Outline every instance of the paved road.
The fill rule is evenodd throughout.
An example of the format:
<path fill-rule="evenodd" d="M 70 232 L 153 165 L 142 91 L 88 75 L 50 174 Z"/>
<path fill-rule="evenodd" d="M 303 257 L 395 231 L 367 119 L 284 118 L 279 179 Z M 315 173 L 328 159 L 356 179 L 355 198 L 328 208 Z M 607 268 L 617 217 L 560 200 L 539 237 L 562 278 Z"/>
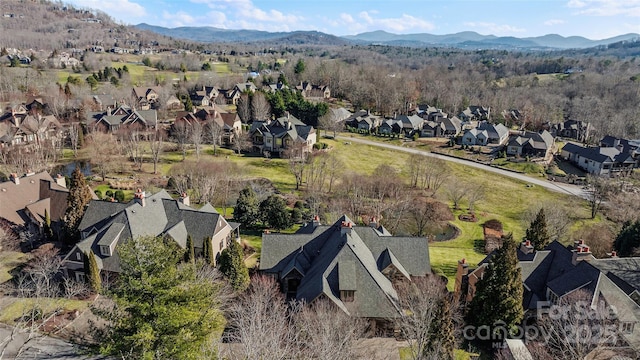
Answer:
<path fill-rule="evenodd" d="M 537 178 L 530 177 L 526 175 L 509 171 L 468 160 L 461 159 L 437 154 L 416 149 L 383 143 L 359 138 L 344 136 L 337 136 L 338 140 L 355 142 L 388 149 L 426 156 L 440 159 L 472 167 L 491 172 L 522 181 L 529 184 L 540 186 L 552 191 L 577 196 L 587 200 L 588 195 L 582 187 L 573 185 L 553 182 Z"/>

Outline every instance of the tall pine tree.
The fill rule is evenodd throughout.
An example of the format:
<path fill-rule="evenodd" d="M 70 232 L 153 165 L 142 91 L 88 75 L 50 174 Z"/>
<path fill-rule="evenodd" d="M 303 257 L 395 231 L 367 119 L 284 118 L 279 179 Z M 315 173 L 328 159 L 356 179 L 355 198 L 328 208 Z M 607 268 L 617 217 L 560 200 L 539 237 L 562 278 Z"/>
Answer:
<path fill-rule="evenodd" d="M 47 209 L 45 209 L 44 216 L 44 226 L 43 224 L 44 229 L 44 233 L 47 239 L 53 239 L 53 231 L 51 225 L 51 221 L 49 213 Z"/>
<path fill-rule="evenodd" d="M 215 260 L 214 255 L 214 250 L 213 252 L 211 237 L 206 237 L 203 241 L 203 255 L 206 263 L 210 265 L 213 265 Z"/>
<path fill-rule="evenodd" d="M 88 268 L 87 275 L 90 285 L 92 289 L 95 293 L 100 293 L 102 288 L 100 270 L 97 264 L 96 258 L 93 252 L 89 251 L 89 252 L 85 253 L 85 256 L 88 260 Z"/>
<path fill-rule="evenodd" d="M 92 193 L 85 180 L 84 176 L 77 166 L 72 175 L 71 182 L 67 199 L 67 208 L 64 216 L 65 230 L 66 235 L 64 240 L 69 244 L 74 244 L 80 237 L 79 231 L 78 227 L 81 221 L 85 211 L 85 209 L 92 197 Z"/>
<path fill-rule="evenodd" d="M 477 328 L 481 326 L 490 326 L 493 332 L 502 322 L 508 331 L 515 326 L 521 323 L 524 313 L 522 304 L 523 298 L 523 286 L 521 270 L 518 266 L 518 262 L 516 250 L 517 246 L 511 235 L 505 238 L 502 246 L 496 251 L 485 269 L 483 277 L 476 283 L 476 292 L 467 310 L 467 322 Z M 495 335 L 500 338 L 500 334 Z"/>
<path fill-rule="evenodd" d="M 220 256 L 219 264 L 220 270 L 225 277 L 227 277 L 235 291 L 244 291 L 248 286 L 250 281 L 247 267 L 244 262 L 244 253 L 241 245 L 236 241 L 232 241 L 229 247 L 223 250 Z"/>
<path fill-rule="evenodd" d="M 548 231 L 545 213 L 543 208 L 541 208 L 536 217 L 531 223 L 529 228 L 526 231 L 526 240 L 531 241 L 536 251 L 542 250 L 550 243 L 551 239 Z"/>
<path fill-rule="evenodd" d="M 194 244 L 191 235 L 188 235 L 187 238 L 186 243 L 186 247 L 185 256 L 184 258 L 185 262 L 189 262 L 194 263 L 195 261 L 195 253 Z"/>

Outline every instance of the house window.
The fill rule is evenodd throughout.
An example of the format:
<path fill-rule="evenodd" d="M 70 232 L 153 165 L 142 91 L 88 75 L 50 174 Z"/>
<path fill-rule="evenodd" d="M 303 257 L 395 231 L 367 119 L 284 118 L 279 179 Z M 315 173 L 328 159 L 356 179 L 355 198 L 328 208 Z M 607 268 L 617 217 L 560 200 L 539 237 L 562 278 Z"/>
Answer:
<path fill-rule="evenodd" d="M 83 260 L 82 258 L 82 254 L 81 252 L 77 252 L 76 255 L 76 259 L 77 261 L 81 261 Z"/>
<path fill-rule="evenodd" d="M 75 272 L 75 278 L 77 282 L 84 282 L 86 281 L 86 277 L 84 273 L 82 272 Z"/>
<path fill-rule="evenodd" d="M 106 256 L 110 256 L 110 250 L 109 246 L 105 246 L 103 245 L 101 246 L 100 247 L 100 251 L 101 255 Z"/>
<path fill-rule="evenodd" d="M 634 322 L 622 322 L 621 325 L 621 332 L 624 334 L 632 334 L 634 330 Z"/>
<path fill-rule="evenodd" d="M 340 293 L 340 299 L 344 302 L 353 302 L 354 300 L 355 291 L 353 290 L 341 290 Z"/>
<path fill-rule="evenodd" d="M 224 243 L 222 240 L 219 244 L 219 250 L 222 251 L 224 247 Z"/>

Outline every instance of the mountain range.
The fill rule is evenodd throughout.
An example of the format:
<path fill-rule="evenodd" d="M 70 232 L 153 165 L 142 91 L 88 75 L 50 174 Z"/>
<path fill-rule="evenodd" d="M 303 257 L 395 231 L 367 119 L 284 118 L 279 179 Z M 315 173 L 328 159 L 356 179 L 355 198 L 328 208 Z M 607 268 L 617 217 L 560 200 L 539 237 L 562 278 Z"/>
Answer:
<path fill-rule="evenodd" d="M 483 35 L 470 31 L 461 32 L 453 34 L 439 35 L 425 33 L 407 34 L 395 34 L 383 31 L 376 31 L 340 37 L 315 31 L 272 32 L 253 30 L 233 30 L 210 27 L 188 27 L 168 28 L 141 23 L 135 27 L 171 37 L 203 42 L 242 42 L 246 43 L 267 42 L 280 42 L 302 44 L 343 45 L 354 44 L 371 45 L 388 45 L 422 47 L 444 47 L 494 49 L 538 49 L 542 50 L 563 49 L 578 49 L 594 47 L 620 42 L 640 40 L 640 35 L 636 33 L 631 33 L 600 40 L 592 40 L 579 36 L 564 37 L 556 34 L 550 34 L 542 36 L 521 38 L 513 37 L 500 37 L 493 35 Z"/>

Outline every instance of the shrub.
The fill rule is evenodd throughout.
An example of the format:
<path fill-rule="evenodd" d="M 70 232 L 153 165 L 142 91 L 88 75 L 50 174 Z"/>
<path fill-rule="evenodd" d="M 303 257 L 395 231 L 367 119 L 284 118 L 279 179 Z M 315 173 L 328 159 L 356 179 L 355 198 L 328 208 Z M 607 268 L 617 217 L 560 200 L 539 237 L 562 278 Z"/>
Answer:
<path fill-rule="evenodd" d="M 102 199 L 103 197 L 102 191 L 98 189 L 94 191 L 95 195 L 99 198 L 97 199 Z"/>
<path fill-rule="evenodd" d="M 109 189 L 110 190 L 106 190 L 105 195 L 106 197 L 111 198 L 115 195 L 114 194 L 113 191 Z"/>
<path fill-rule="evenodd" d="M 124 192 L 121 190 L 117 190 L 114 194 L 114 198 L 119 202 L 124 202 L 125 196 Z"/>

